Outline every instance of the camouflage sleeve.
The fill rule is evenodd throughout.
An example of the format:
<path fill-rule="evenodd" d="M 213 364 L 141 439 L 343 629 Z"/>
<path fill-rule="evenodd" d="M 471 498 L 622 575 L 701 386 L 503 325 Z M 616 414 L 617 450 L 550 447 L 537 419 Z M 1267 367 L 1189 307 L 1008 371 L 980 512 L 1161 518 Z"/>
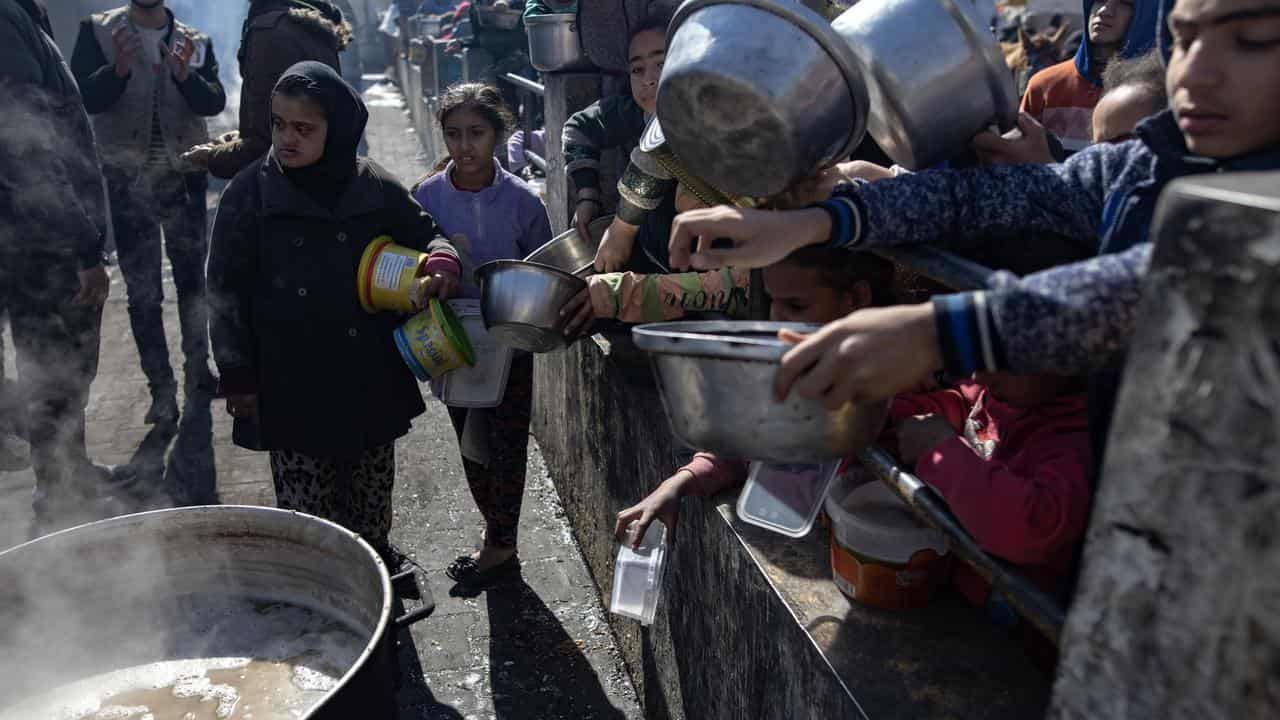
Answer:
<path fill-rule="evenodd" d="M 609 273 L 592 276 L 588 283 L 595 316 L 635 323 L 680 319 L 688 312 L 724 312 L 732 315 L 743 314 L 748 306 L 750 271 L 727 268 L 711 272 L 666 274 Z"/>

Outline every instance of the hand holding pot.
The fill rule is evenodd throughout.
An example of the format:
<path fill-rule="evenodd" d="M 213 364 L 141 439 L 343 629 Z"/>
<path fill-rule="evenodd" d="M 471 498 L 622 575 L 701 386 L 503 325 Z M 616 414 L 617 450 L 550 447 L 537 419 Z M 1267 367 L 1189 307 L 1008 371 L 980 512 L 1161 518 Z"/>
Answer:
<path fill-rule="evenodd" d="M 601 208 L 599 201 L 594 199 L 584 198 L 578 200 L 575 208 L 574 219 L 574 225 L 581 238 L 590 246 L 592 242 L 589 226 L 599 213 Z"/>
<path fill-rule="evenodd" d="M 639 227 L 625 222 L 615 217 L 603 236 L 595 258 L 594 267 L 597 272 L 613 272 L 623 270 L 630 258 L 635 239 L 639 231 Z"/>
<path fill-rule="evenodd" d="M 669 247 L 671 268 L 703 271 L 729 266 L 746 269 L 764 267 L 778 262 L 798 248 L 823 242 L 831 235 L 831 221 L 827 211 L 815 208 L 787 211 L 757 210 L 720 206 L 714 208 L 695 210 L 677 216 L 673 224 Z M 712 242 L 721 238 L 733 240 L 733 248 L 712 249 Z"/>
<path fill-rule="evenodd" d="M 591 283 L 597 278 L 593 276 L 587 279 L 588 287 L 584 288 L 568 301 L 560 311 L 560 318 L 568 318 L 563 329 L 566 337 L 572 338 L 576 336 L 585 328 L 590 326 L 591 322 L 597 318 L 591 298 L 590 291 Z"/>
<path fill-rule="evenodd" d="M 784 355 L 775 379 L 775 398 L 782 402 L 793 389 L 803 397 L 821 401 L 830 409 L 838 409 L 847 402 L 861 403 L 887 399 L 916 385 L 922 377 L 941 368 L 943 363 L 936 332 L 932 303 L 859 310 L 808 335 L 782 329 L 779 334 L 780 340 L 797 345 Z"/>
<path fill-rule="evenodd" d="M 1036 119 L 1026 113 L 1020 113 L 1018 119 L 1018 131 L 1002 135 L 987 131 L 976 135 L 970 144 L 985 164 L 1053 164 L 1055 160 L 1051 153 L 1046 129 Z"/>

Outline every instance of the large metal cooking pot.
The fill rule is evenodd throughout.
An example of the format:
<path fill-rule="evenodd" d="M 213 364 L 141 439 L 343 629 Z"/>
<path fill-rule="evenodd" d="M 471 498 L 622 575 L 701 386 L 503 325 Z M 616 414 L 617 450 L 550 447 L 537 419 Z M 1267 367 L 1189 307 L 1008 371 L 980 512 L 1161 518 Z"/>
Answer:
<path fill-rule="evenodd" d="M 176 639 L 200 617 L 196 609 L 219 598 L 298 607 L 353 634 L 358 657 L 323 698 L 302 716 L 310 719 L 395 718 L 398 674 L 392 631 L 430 613 L 429 606 L 394 620 L 392 581 L 377 553 L 353 533 L 333 523 L 299 513 L 261 507 L 213 506 L 164 510 L 114 518 L 62 531 L 0 553 L 0 718 L 13 706 L 72 683 L 156 663 L 217 656 L 221 633 L 200 634 L 199 648 Z"/>
<path fill-rule="evenodd" d="M 583 51 L 577 15 L 573 13 L 552 13 L 540 15 L 531 15 L 524 18 L 529 45 L 529 59 L 534 68 L 542 72 L 559 72 L 591 70 L 594 66 Z"/>
<path fill-rule="evenodd" d="M 775 194 L 821 166 L 846 158 L 863 138 L 869 100 L 855 56 L 824 18 L 798 3 L 781 0 L 691 0 L 680 6 L 668 30 L 669 43 L 657 99 L 657 111 L 668 142 L 688 170 L 731 195 L 755 197 Z"/>
<path fill-rule="evenodd" d="M 894 162 L 915 171 L 944 161 L 966 146 L 974 135 L 994 123 L 1004 131 L 1016 126 L 1017 102 L 1012 75 L 1004 61 L 998 42 L 969 0 L 863 0 L 838 17 L 832 26 L 860 59 L 871 101 L 868 131 Z"/>
<path fill-rule="evenodd" d="M 587 287 L 586 281 L 556 268 L 531 262 L 511 260 L 495 260 L 482 265 L 474 272 L 481 291 L 481 313 L 487 330 L 499 343 L 530 352 L 547 352 L 567 345 L 563 330 L 568 318 L 560 317 L 560 311 L 568 301 Z"/>
<path fill-rule="evenodd" d="M 585 277 L 594 273 L 594 258 L 604 234 L 613 220 L 614 215 L 606 215 L 592 221 L 588 227 L 590 238 L 589 243 L 579 232 L 575 226 L 544 244 L 525 257 L 524 261 L 547 265 L 580 277 Z"/>
<path fill-rule="evenodd" d="M 873 442 L 883 425 L 887 404 L 859 405 L 848 403 L 836 410 L 828 410 L 822 403 L 802 398 L 793 392 L 783 404 L 773 401 L 773 382 L 781 358 L 791 346 L 777 340 L 777 332 L 784 328 L 810 333 L 820 326 L 790 323 L 713 321 L 646 324 L 632 329 L 636 345 L 649 353 L 663 401 L 674 434 L 688 446 L 736 458 L 782 462 L 812 462 L 845 457 Z"/>

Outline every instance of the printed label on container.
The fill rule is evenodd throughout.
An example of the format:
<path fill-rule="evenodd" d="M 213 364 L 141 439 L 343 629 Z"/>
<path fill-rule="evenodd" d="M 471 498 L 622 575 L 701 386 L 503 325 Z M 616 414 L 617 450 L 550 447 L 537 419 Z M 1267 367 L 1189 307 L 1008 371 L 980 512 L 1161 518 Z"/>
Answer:
<path fill-rule="evenodd" d="M 374 274 L 374 287 L 379 289 L 396 290 L 400 288 L 400 278 L 403 271 L 414 266 L 415 260 L 404 256 L 392 254 L 385 251 L 379 255 Z"/>

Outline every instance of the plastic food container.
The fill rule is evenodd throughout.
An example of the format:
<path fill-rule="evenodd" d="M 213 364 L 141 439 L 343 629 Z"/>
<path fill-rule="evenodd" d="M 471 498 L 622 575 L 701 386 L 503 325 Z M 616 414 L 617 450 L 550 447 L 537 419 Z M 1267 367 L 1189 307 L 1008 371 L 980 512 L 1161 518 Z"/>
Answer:
<path fill-rule="evenodd" d="M 476 359 L 475 366 L 460 368 L 447 374 L 434 384 L 432 390 L 444 404 L 453 407 L 479 408 L 494 407 L 502 403 L 514 353 L 513 349 L 499 342 L 485 330 L 478 300 L 450 300 L 449 304 L 459 319 L 464 330 L 471 343 Z"/>
<path fill-rule="evenodd" d="M 658 520 L 653 520 L 636 551 L 625 545 L 620 547 L 615 567 L 610 610 L 616 614 L 634 619 L 647 626 L 653 622 L 661 594 L 667 554 L 667 532 L 664 524 Z M 633 522 L 631 532 L 636 526 Z"/>
<path fill-rule="evenodd" d="M 828 495 L 826 510 L 831 522 L 831 559 L 834 582 L 845 595 L 864 605 L 889 610 L 902 610 L 923 607 L 929 603 L 935 590 L 946 578 L 950 568 L 949 543 L 945 535 L 918 522 L 910 510 L 887 486 L 877 480 L 856 484 L 865 474 L 850 472 L 840 476 Z"/>
<path fill-rule="evenodd" d="M 409 295 L 412 283 L 419 275 L 428 258 L 427 254 L 413 249 L 394 244 L 390 237 L 382 236 L 372 241 L 363 254 L 358 267 L 357 282 L 359 300 L 363 308 L 370 313 L 386 310 L 408 313 L 415 309 Z"/>
<path fill-rule="evenodd" d="M 742 521 L 794 538 L 804 537 L 810 531 L 841 465 L 840 460 L 818 464 L 752 462 L 748 479 L 738 499 L 735 512 Z"/>
<path fill-rule="evenodd" d="M 475 354 L 465 330 L 449 305 L 432 298 L 427 309 L 410 318 L 404 325 L 394 331 L 394 340 L 402 358 L 416 377 L 423 382 L 430 381 L 458 368 L 474 366 L 476 359 Z"/>

